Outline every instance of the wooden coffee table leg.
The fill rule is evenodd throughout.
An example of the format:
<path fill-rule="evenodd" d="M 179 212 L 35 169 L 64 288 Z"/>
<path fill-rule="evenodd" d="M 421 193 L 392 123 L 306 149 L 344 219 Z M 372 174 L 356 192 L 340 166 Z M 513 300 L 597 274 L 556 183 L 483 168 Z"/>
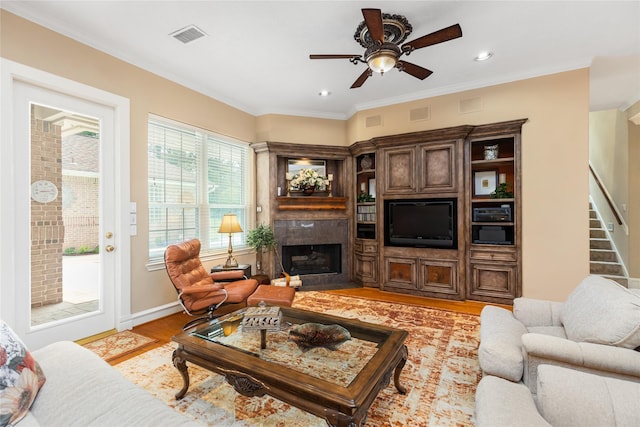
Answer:
<path fill-rule="evenodd" d="M 260 348 L 262 349 L 266 349 L 266 336 L 267 332 L 265 329 L 261 329 L 260 331 L 261 337 L 261 344 Z"/>
<path fill-rule="evenodd" d="M 401 372 L 405 365 L 408 357 L 408 350 L 406 345 L 403 345 L 400 355 L 400 359 L 395 369 L 394 376 L 394 382 L 395 386 L 399 393 L 406 394 L 406 388 L 400 384 L 400 376 Z"/>
<path fill-rule="evenodd" d="M 183 388 L 174 396 L 177 400 L 181 399 L 186 393 L 188 389 L 190 381 L 189 380 L 189 376 L 186 364 L 186 360 L 181 356 L 180 347 L 173 352 L 172 358 L 174 366 L 178 369 L 183 379 Z"/>

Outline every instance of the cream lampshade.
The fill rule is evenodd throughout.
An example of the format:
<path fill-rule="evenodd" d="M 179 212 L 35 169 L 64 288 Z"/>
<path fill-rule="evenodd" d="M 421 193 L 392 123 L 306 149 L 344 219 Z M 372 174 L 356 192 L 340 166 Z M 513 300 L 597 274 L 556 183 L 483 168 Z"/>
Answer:
<path fill-rule="evenodd" d="M 232 247 L 232 233 L 237 233 L 243 231 L 241 227 L 235 214 L 225 214 L 222 219 L 222 221 L 218 231 L 220 233 L 228 233 L 229 235 L 228 257 L 226 263 L 224 264 L 224 268 L 233 268 L 238 267 L 238 263 L 232 255 L 233 248 Z"/>

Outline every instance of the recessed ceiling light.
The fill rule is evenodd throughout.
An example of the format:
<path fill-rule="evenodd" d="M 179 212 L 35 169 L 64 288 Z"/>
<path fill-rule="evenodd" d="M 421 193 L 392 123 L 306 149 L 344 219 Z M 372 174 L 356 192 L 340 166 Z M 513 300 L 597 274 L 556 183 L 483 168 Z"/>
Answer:
<path fill-rule="evenodd" d="M 327 90 L 321 90 L 318 94 L 319 96 L 323 97 L 327 97 L 332 94 L 331 93 L 331 92 Z"/>
<path fill-rule="evenodd" d="M 474 59 L 474 60 L 479 62 L 484 61 L 490 59 L 493 55 L 493 53 L 492 52 L 484 51 L 482 52 L 480 52 Z"/>

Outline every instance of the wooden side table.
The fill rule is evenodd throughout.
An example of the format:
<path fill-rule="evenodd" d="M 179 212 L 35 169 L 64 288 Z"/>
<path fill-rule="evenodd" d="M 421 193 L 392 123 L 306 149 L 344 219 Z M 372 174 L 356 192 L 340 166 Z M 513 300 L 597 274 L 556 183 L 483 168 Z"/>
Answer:
<path fill-rule="evenodd" d="M 251 265 L 249 264 L 239 264 L 238 267 L 230 268 L 224 268 L 223 265 L 217 265 L 211 268 L 211 273 L 225 271 L 231 271 L 242 270 L 245 277 L 247 278 L 251 278 L 252 274 L 251 269 Z"/>

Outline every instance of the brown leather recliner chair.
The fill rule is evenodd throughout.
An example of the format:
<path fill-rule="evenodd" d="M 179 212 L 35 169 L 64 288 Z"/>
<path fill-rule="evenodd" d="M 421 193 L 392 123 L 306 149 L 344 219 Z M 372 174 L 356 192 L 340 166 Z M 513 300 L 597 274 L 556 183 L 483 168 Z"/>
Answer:
<path fill-rule="evenodd" d="M 214 312 L 224 304 L 242 303 L 246 304 L 246 300 L 256 289 L 259 283 L 254 279 L 248 279 L 244 277 L 242 270 L 227 271 L 211 273 L 207 272 L 201 262 L 199 256 L 201 244 L 197 238 L 182 243 L 168 246 L 164 255 L 166 269 L 170 279 L 177 291 L 179 301 L 185 312 L 192 316 L 202 316 L 185 324 L 183 330 L 217 317 Z M 234 280 L 227 282 L 218 282 L 214 280 Z"/>

